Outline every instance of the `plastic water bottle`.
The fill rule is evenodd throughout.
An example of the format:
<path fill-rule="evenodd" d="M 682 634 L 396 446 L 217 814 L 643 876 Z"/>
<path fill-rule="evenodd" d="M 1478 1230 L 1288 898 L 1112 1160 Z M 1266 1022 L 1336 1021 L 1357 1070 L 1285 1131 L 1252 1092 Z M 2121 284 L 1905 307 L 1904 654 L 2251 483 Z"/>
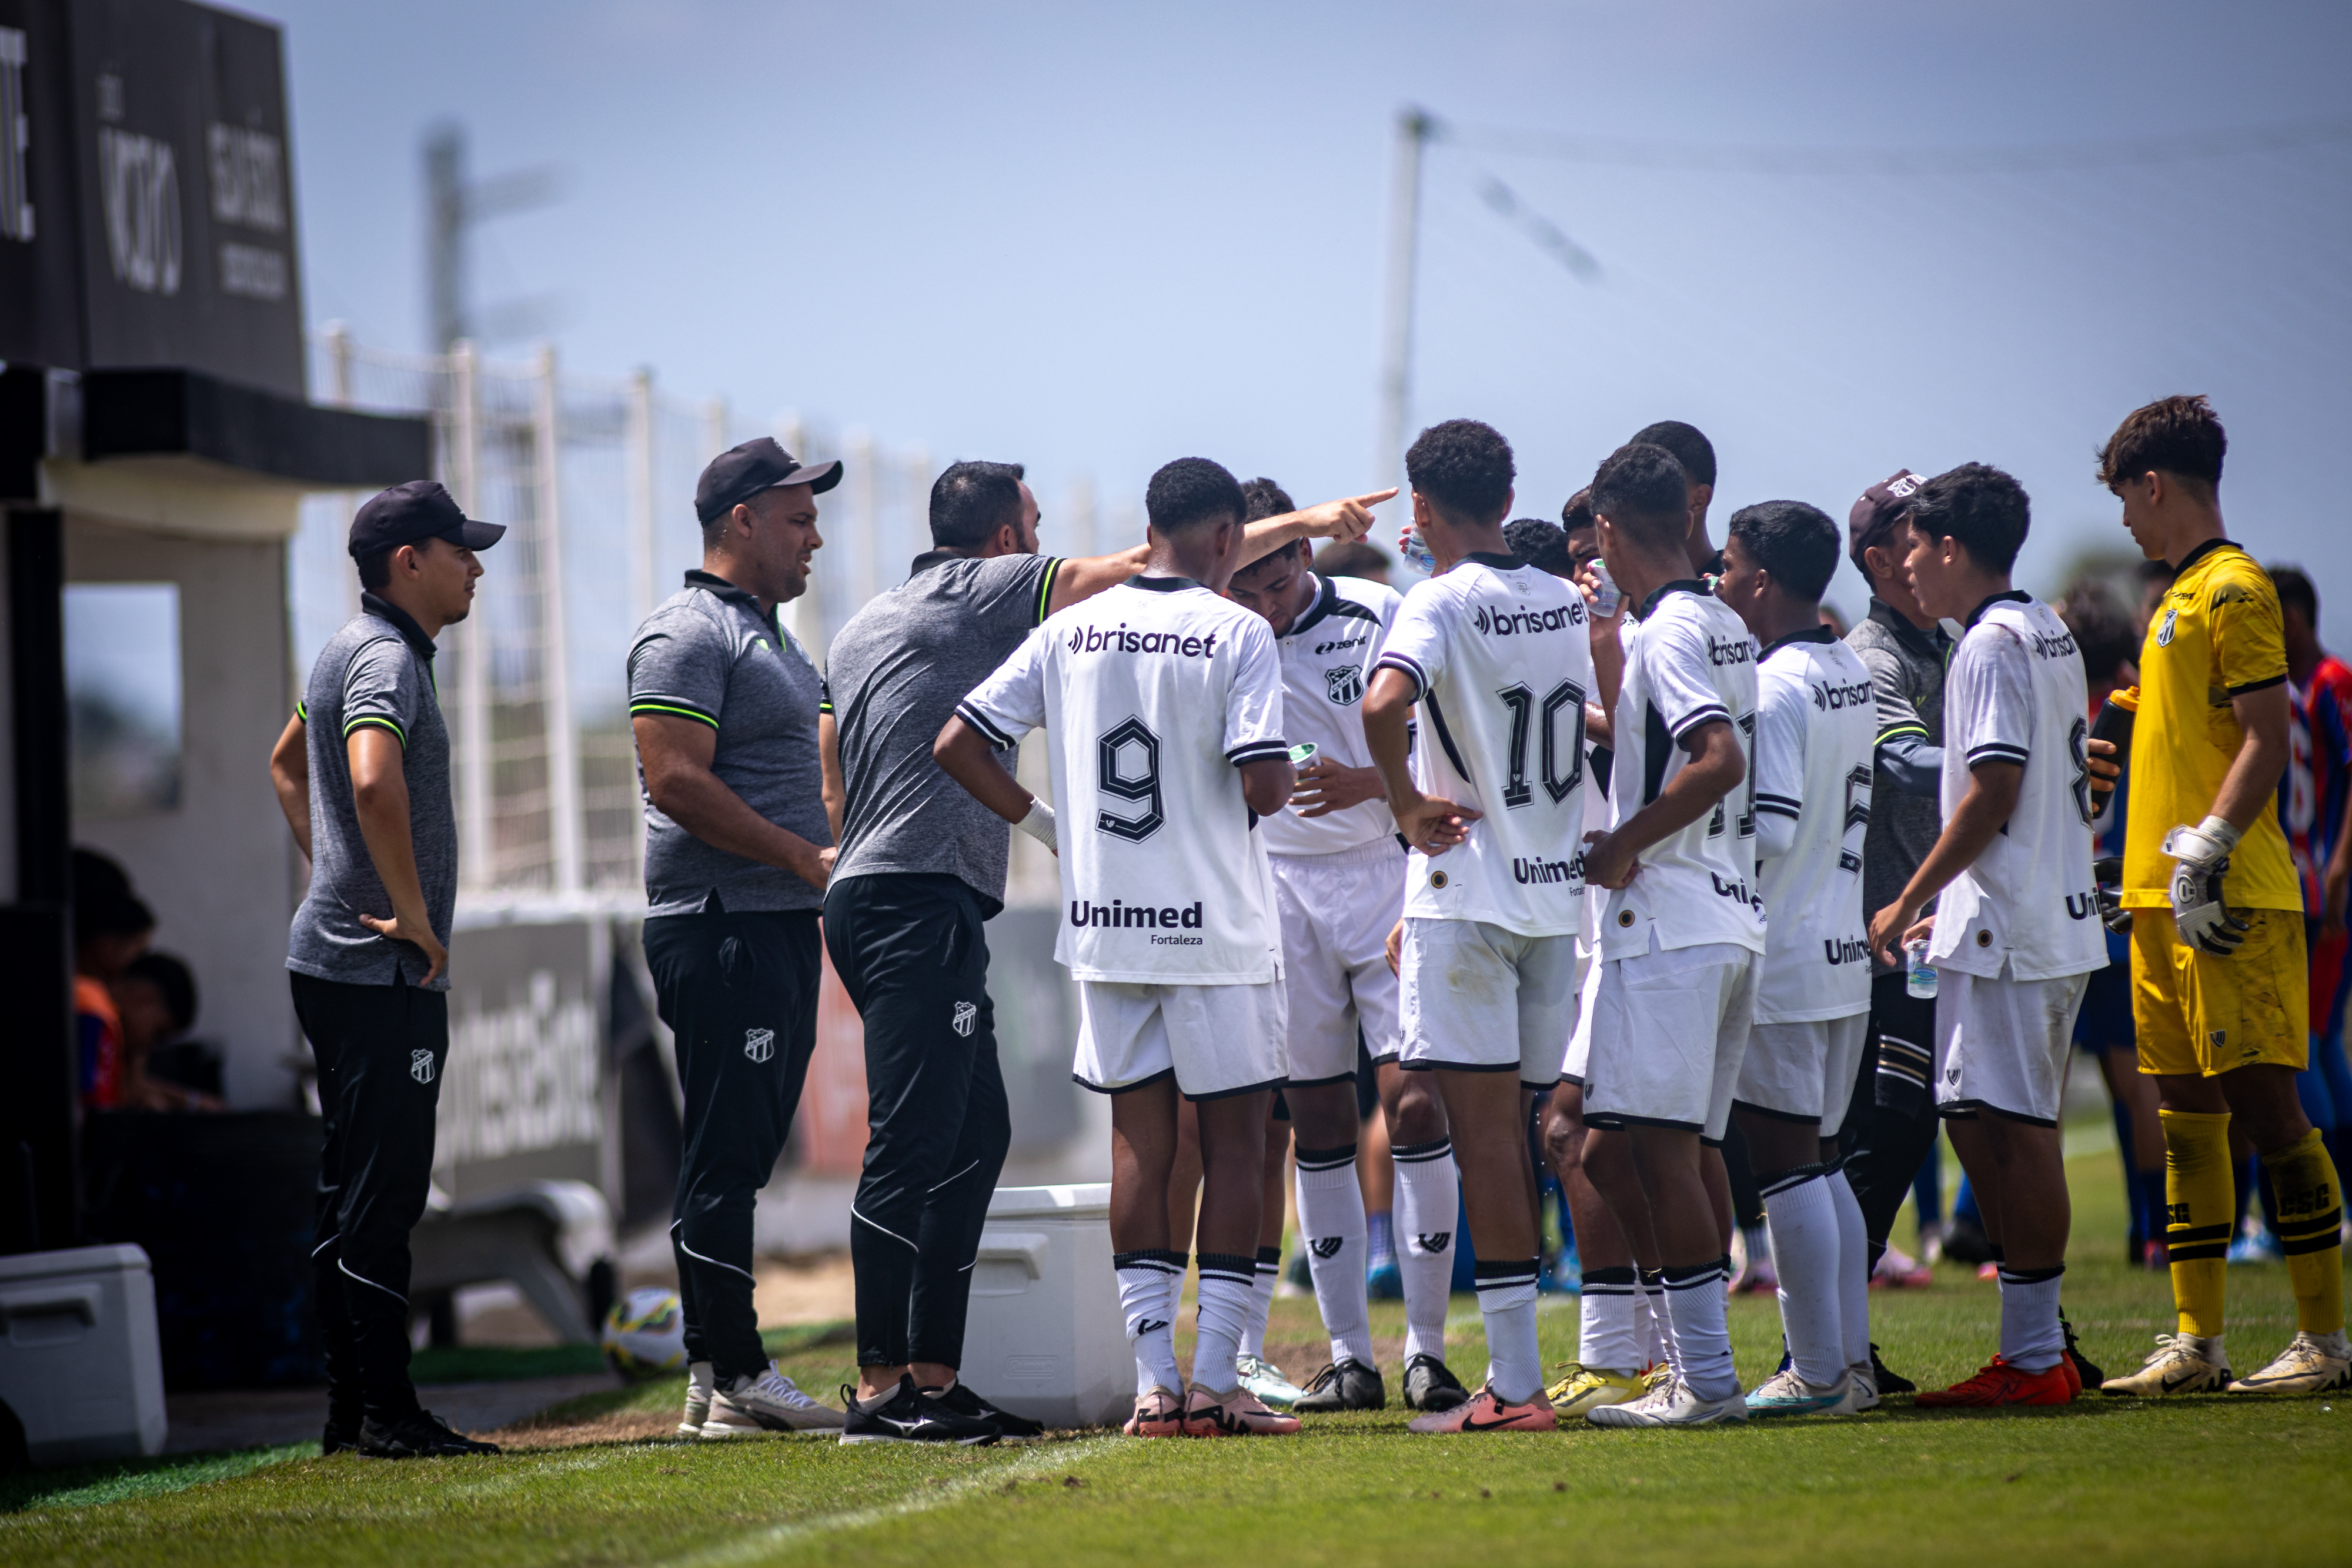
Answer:
<path fill-rule="evenodd" d="M 1315 742 L 1306 741 L 1291 746 L 1288 749 L 1289 760 L 1295 768 L 1303 768 L 1318 755 L 1318 747 Z"/>
<path fill-rule="evenodd" d="M 1602 559 L 1595 556 L 1591 564 L 1595 579 L 1596 598 L 1592 612 L 1603 620 L 1615 616 L 1622 600 L 1622 593 L 1608 570 Z"/>
<path fill-rule="evenodd" d="M 1434 575 L 1437 569 L 1433 555 L 1416 527 L 1408 531 L 1402 543 L 1401 549 L 1405 559 L 1424 574 Z"/>
<path fill-rule="evenodd" d="M 1906 945 L 1906 992 L 1912 998 L 1924 999 L 1936 998 L 1937 992 L 1937 970 L 1927 962 L 1928 942 L 1924 938 Z"/>

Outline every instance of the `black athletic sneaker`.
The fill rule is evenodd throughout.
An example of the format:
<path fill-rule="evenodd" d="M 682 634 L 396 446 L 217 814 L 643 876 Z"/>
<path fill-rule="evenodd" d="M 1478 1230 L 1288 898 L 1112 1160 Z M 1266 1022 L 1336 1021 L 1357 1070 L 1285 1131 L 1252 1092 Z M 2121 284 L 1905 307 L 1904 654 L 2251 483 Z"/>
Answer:
<path fill-rule="evenodd" d="M 1000 1408 L 959 1381 L 943 1390 L 923 1389 L 924 1398 L 961 1416 L 994 1426 L 1003 1441 L 1020 1442 L 1041 1437 L 1046 1430 L 1041 1423 Z"/>
<path fill-rule="evenodd" d="M 1424 1353 L 1412 1356 L 1406 1364 L 1403 1380 L 1405 1403 L 1409 1408 L 1428 1412 L 1446 1411 L 1465 1403 L 1472 1396 L 1439 1357 Z"/>
<path fill-rule="evenodd" d="M 1877 1392 L 1883 1396 L 1896 1394 L 1913 1394 L 1916 1392 L 1916 1384 L 1889 1370 L 1880 1358 L 1878 1346 L 1874 1343 L 1871 1346 L 1871 1362 Z"/>
<path fill-rule="evenodd" d="M 356 1449 L 364 1457 L 383 1458 L 437 1458 L 473 1455 L 496 1455 L 501 1450 L 495 1445 L 472 1439 L 457 1432 L 430 1412 L 420 1409 L 385 1422 L 370 1416 L 362 1422 Z"/>
<path fill-rule="evenodd" d="M 364 1417 L 361 1412 L 339 1412 L 331 1407 L 321 1437 L 321 1457 L 358 1448 Z"/>
<path fill-rule="evenodd" d="M 924 1397 L 908 1374 L 888 1396 L 860 1403 L 853 1385 L 841 1387 L 846 1417 L 839 1440 L 843 1444 L 880 1443 L 941 1443 L 988 1447 L 1000 1441 L 1001 1430 L 992 1420 L 981 1419 L 957 1412 L 941 1400 Z"/>
<path fill-rule="evenodd" d="M 2059 1313 L 2059 1320 L 2063 1336 L 2064 1354 L 2072 1362 L 2083 1388 L 2094 1390 L 2099 1389 L 2105 1381 L 2104 1371 L 2081 1354 L 2076 1333 L 2062 1310 Z"/>
<path fill-rule="evenodd" d="M 1377 1369 L 1351 1358 L 1325 1367 L 1313 1378 L 1303 1396 L 1293 1404 L 1292 1414 L 1329 1414 L 1355 1410 L 1376 1410 L 1385 1408 L 1385 1384 Z"/>

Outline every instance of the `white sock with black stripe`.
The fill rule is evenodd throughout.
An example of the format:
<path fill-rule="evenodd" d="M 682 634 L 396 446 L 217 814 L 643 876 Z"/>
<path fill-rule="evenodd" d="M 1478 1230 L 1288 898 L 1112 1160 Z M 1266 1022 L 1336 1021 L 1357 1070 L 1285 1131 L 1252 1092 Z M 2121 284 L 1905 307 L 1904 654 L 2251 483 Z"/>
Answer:
<path fill-rule="evenodd" d="M 1586 1269 L 1581 1282 L 1579 1363 L 1586 1369 L 1629 1376 L 1640 1370 L 1644 1361 L 1635 1320 L 1642 1298 L 1633 1266 Z"/>
<path fill-rule="evenodd" d="M 1721 1400 L 1740 1393 L 1727 1333 L 1726 1282 L 1720 1260 L 1703 1265 L 1662 1270 L 1678 1376 L 1699 1398 Z"/>
<path fill-rule="evenodd" d="M 1674 1343 L 1672 1320 L 1666 1307 L 1663 1270 L 1636 1268 L 1641 1307 L 1639 1328 L 1642 1338 L 1643 1368 L 1663 1364 L 1678 1371 Z"/>
<path fill-rule="evenodd" d="M 1842 1240 L 1835 1209 L 1822 1167 L 1816 1164 L 1758 1176 L 1758 1185 L 1765 1209 L 1785 1336 L 1794 1372 L 1808 1385 L 1821 1389 L 1834 1384 L 1849 1364 L 1840 1323 L 1839 1270 L 1842 1260 Z"/>
<path fill-rule="evenodd" d="M 1475 1265 L 1477 1295 L 1484 1321 L 1489 1354 L 1488 1382 L 1496 1396 L 1507 1404 L 1524 1404 L 1538 1396 L 1542 1390 L 1542 1365 L 1538 1343 L 1537 1301 L 1538 1259 L 1496 1263 L 1480 1260 Z"/>
<path fill-rule="evenodd" d="M 1240 1342 L 1240 1354 L 1263 1359 L 1263 1341 L 1268 1325 L 1271 1304 L 1279 1277 L 1281 1263 L 1281 1250 L 1279 1246 L 1259 1248 L 1256 1255 L 1254 1285 L 1249 1312 Z"/>
<path fill-rule="evenodd" d="M 1871 1364 L 1869 1313 L 1869 1275 L 1871 1263 L 1866 1221 L 1841 1162 L 1834 1166 L 1826 1182 L 1838 1221 L 1840 1235 L 1838 1282 L 1843 1354 L 1849 1367 Z"/>
<path fill-rule="evenodd" d="M 1255 1287 L 1255 1265 L 1251 1255 L 1208 1253 L 1198 1253 L 1196 1346 L 1192 1368 L 1192 1384 L 1213 1394 L 1225 1394 L 1238 1385 L 1237 1354 Z"/>
<path fill-rule="evenodd" d="M 2003 1263 L 1999 1271 L 2000 1300 L 2000 1358 L 2026 1372 L 2044 1372 L 2056 1364 L 2064 1351 L 2063 1330 L 2059 1321 L 2060 1290 L 2064 1265 L 2042 1270 L 2016 1270 Z"/>
<path fill-rule="evenodd" d="M 1331 1343 L 1330 1356 L 1335 1364 L 1352 1359 L 1370 1367 L 1376 1364 L 1370 1333 L 1365 1255 L 1368 1228 L 1358 1173 L 1356 1145 L 1350 1145 L 1330 1149 L 1299 1147 L 1296 1152 L 1298 1222 L 1308 1249 L 1308 1266 L 1318 1310 Z"/>
<path fill-rule="evenodd" d="M 1173 1348 L 1172 1332 L 1176 1308 L 1188 1255 L 1171 1249 L 1140 1249 L 1113 1255 L 1127 1333 L 1136 1362 L 1138 1396 L 1149 1394 L 1156 1385 L 1181 1394 L 1184 1385 Z"/>
<path fill-rule="evenodd" d="M 1404 1359 L 1425 1354 L 1444 1360 L 1444 1325 L 1453 1281 L 1454 1230 L 1460 1213 L 1459 1176 L 1449 1138 L 1391 1147 L 1396 1183 L 1395 1208 L 1398 1260 L 1404 1296 L 1407 1323 Z"/>

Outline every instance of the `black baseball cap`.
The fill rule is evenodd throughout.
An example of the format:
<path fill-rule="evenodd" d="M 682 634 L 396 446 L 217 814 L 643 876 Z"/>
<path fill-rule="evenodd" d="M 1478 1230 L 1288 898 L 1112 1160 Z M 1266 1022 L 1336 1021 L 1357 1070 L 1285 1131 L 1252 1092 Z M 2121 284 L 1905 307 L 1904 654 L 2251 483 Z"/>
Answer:
<path fill-rule="evenodd" d="M 827 492 L 840 482 L 843 471 L 840 461 L 803 465 L 771 437 L 759 437 L 733 447 L 713 458 L 701 474 L 696 491 L 697 517 L 706 525 L 728 514 L 733 507 L 771 488 L 806 484 L 816 493 Z"/>
<path fill-rule="evenodd" d="M 1849 520 L 1850 557 L 1857 570 L 1869 577 L 1864 563 L 1864 552 L 1871 546 L 1878 543 L 1912 507 L 1911 497 L 1927 482 L 1926 477 L 1905 468 L 1866 489 L 1851 508 Z"/>
<path fill-rule="evenodd" d="M 405 482 L 382 491 L 360 507 L 349 531 L 349 553 L 356 559 L 429 538 L 442 538 L 478 552 L 498 543 L 507 530 L 506 526 L 468 519 L 441 483 L 426 479 Z"/>

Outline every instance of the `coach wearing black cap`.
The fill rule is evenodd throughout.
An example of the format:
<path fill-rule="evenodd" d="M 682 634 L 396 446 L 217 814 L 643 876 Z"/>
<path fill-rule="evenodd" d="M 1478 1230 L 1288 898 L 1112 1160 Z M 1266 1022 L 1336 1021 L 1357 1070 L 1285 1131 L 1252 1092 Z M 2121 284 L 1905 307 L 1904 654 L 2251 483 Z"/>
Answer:
<path fill-rule="evenodd" d="M 778 622 L 775 607 L 805 592 L 812 554 L 821 547 L 816 497 L 840 482 L 840 464 L 804 465 L 764 437 L 719 454 L 702 473 L 695 500 L 704 542 L 703 566 L 639 626 L 628 657 L 629 706 L 646 800 L 646 956 L 661 1017 L 673 1031 L 683 1100 L 683 1139 L 672 1230 L 691 1375 L 681 1436 L 726 1436 L 840 1427 L 842 1415 L 810 1399 L 773 1367 L 761 1348 L 753 1305 L 753 1209 L 785 1144 L 814 1041 L 821 951 L 818 918 L 835 853 L 824 805 L 818 728 L 823 681 L 803 649 Z"/>
<path fill-rule="evenodd" d="M 295 838 L 312 865 L 309 892 L 291 922 L 288 963 L 296 1013 L 314 1051 L 325 1131 L 312 1253 L 316 1295 L 327 1341 L 330 1410 L 322 1447 L 390 1458 L 497 1452 L 458 1435 L 420 1406 L 408 1375 L 409 1234 L 426 1204 L 440 1081 L 447 1051 L 447 951 L 457 880 L 457 838 L 450 789 L 449 747 L 432 676 L 436 636 L 471 611 L 479 552 L 502 538 L 504 527 L 467 519 L 440 484 L 420 479 L 385 490 L 360 507 L 348 541 L 362 589 L 361 612 L 327 641 L 270 760 L 273 780 Z"/>

